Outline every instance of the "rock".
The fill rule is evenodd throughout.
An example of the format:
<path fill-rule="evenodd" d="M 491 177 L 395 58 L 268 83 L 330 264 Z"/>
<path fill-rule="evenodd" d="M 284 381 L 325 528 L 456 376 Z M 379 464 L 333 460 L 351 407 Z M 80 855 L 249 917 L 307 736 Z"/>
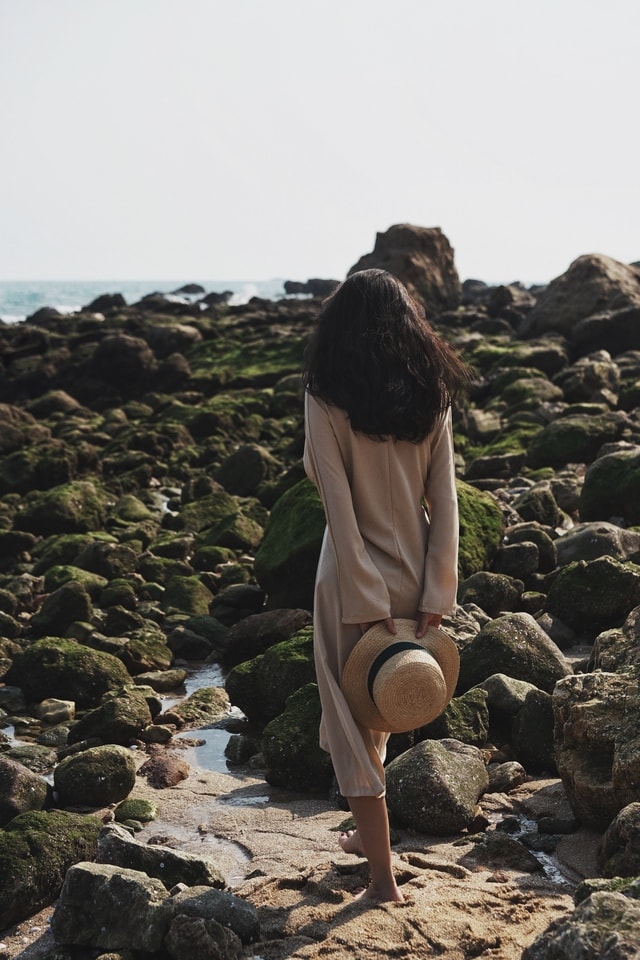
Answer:
<path fill-rule="evenodd" d="M 321 707 L 316 683 L 309 683 L 290 696 L 286 703 L 284 711 L 264 728 L 262 745 L 266 767 L 265 778 L 271 784 L 299 792 L 327 792 L 333 778 L 333 770 L 329 756 L 318 744 L 318 730 L 321 714 Z"/>
<path fill-rule="evenodd" d="M 94 540 L 79 551 L 74 561 L 75 565 L 109 581 L 130 575 L 136 568 L 139 554 L 127 543 L 116 543 Z"/>
<path fill-rule="evenodd" d="M 556 682 L 571 673 L 571 669 L 561 652 L 528 613 L 511 613 L 498 618 L 485 625 L 475 638 L 460 651 L 461 659 L 459 681 L 459 689 L 464 691 L 480 683 L 496 673 L 504 673 L 515 679 L 524 680 L 547 692 L 552 692 Z"/>
<path fill-rule="evenodd" d="M 245 946 L 255 942 L 260 938 L 259 916 L 255 907 L 249 902 L 228 892 L 210 888 L 195 887 L 177 894 L 172 898 L 176 915 L 203 919 L 213 921 L 234 932 Z"/>
<path fill-rule="evenodd" d="M 493 563 L 493 570 L 498 574 L 504 574 L 522 584 L 524 589 L 524 582 L 530 579 L 539 569 L 539 550 L 536 543 L 529 541 L 522 541 L 517 543 L 505 544 L 498 552 Z"/>
<path fill-rule="evenodd" d="M 636 306 L 618 310 L 606 310 L 579 321 L 572 330 L 570 337 L 575 350 L 581 355 L 596 350 L 608 350 L 618 361 L 618 355 L 626 351 L 638 350 L 640 346 L 640 309 Z"/>
<path fill-rule="evenodd" d="M 640 678 L 640 605 L 632 610 L 621 628 L 605 631 L 599 634 L 596 638 L 593 646 L 591 662 L 592 669 L 606 672 L 623 673 L 633 673 Z"/>
<path fill-rule="evenodd" d="M 193 855 L 180 850 L 161 845 L 143 843 L 133 838 L 127 829 L 114 824 L 102 828 L 98 840 L 96 859 L 98 863 L 105 863 L 123 868 L 142 872 L 148 876 L 159 879 L 168 891 L 181 882 L 191 887 L 200 886 L 224 888 L 226 884 L 223 876 L 216 866 L 210 859 Z M 127 800 L 124 804 L 130 804 L 136 801 Z"/>
<path fill-rule="evenodd" d="M 187 676 L 187 671 L 182 668 L 174 668 L 165 670 L 151 671 L 136 675 L 133 679 L 135 684 L 148 685 L 155 691 L 162 693 L 170 692 L 182 687 Z"/>
<path fill-rule="evenodd" d="M 149 384 L 151 375 L 155 369 L 156 363 L 153 352 L 145 340 L 122 333 L 112 333 L 100 340 L 91 362 L 91 372 L 96 378 L 128 395 L 132 393 L 142 393 Z"/>
<path fill-rule="evenodd" d="M 37 705 L 35 712 L 37 717 L 47 724 L 58 724 L 75 719 L 75 703 L 72 701 L 53 698 L 47 698 Z"/>
<path fill-rule="evenodd" d="M 158 815 L 158 807 L 154 802 L 140 798 L 132 798 L 130 797 L 119 803 L 114 812 L 114 817 L 116 822 L 121 823 L 132 820 L 142 823 L 150 822 L 156 819 Z M 127 830 L 127 837 L 131 838 Z"/>
<path fill-rule="evenodd" d="M 280 465 L 277 459 L 264 447 L 258 444 L 243 444 L 233 453 L 222 462 L 215 475 L 216 480 L 230 493 L 240 496 L 252 496 L 256 495 L 261 484 L 275 478 L 280 469 Z"/>
<path fill-rule="evenodd" d="M 523 766 L 518 761 L 510 761 L 503 763 L 499 763 L 489 764 L 488 770 L 489 778 L 489 784 L 485 791 L 488 793 L 507 793 L 521 785 L 527 780 L 527 774 Z"/>
<path fill-rule="evenodd" d="M 191 616 L 206 616 L 209 612 L 210 605 L 213 599 L 213 594 L 197 576 L 186 577 L 180 576 L 173 576 L 168 580 L 162 600 L 162 607 L 168 613 L 176 612 L 185 613 Z"/>
<path fill-rule="evenodd" d="M 106 695 L 103 703 L 98 707 L 84 714 L 80 720 L 71 728 L 68 739 L 69 744 L 79 743 L 84 740 L 98 740 L 108 744 L 118 744 L 126 746 L 139 737 L 142 731 L 152 720 L 151 714 L 144 693 L 132 687 L 113 691 Z"/>
<path fill-rule="evenodd" d="M 634 802 L 624 807 L 613 820 L 602 837 L 597 852 L 597 860 L 598 868 L 603 877 L 609 878 L 618 877 L 640 877 L 640 802 Z"/>
<path fill-rule="evenodd" d="M 506 835 L 500 830 L 473 835 L 473 846 L 470 851 L 460 862 L 464 865 L 477 870 L 478 864 L 492 869 L 515 870 L 522 873 L 533 874 L 542 870 L 542 865 L 536 858 L 522 843 Z"/>
<path fill-rule="evenodd" d="M 530 467 L 537 468 L 545 466 L 560 467 L 570 463 L 591 463 L 598 455 L 599 450 L 604 444 L 614 442 L 620 438 L 627 422 L 627 415 L 618 410 L 605 413 L 595 413 L 591 416 L 572 415 L 570 406 L 566 414 L 548 424 L 531 439 L 527 460 Z"/>
<path fill-rule="evenodd" d="M 150 757 L 140 768 L 140 775 L 145 776 L 150 786 L 157 789 L 175 786 L 180 782 L 188 778 L 190 772 L 190 768 L 188 763 L 174 755 L 164 753 Z"/>
<path fill-rule="evenodd" d="M 640 559 L 640 532 L 625 529 L 604 521 L 595 521 L 588 523 L 578 523 L 571 529 L 563 533 L 555 542 L 558 565 L 563 566 L 578 560 L 589 561 L 605 556 L 624 561 L 630 559 L 636 562 Z"/>
<path fill-rule="evenodd" d="M 339 284 L 339 280 L 316 278 L 312 278 L 304 282 L 288 280 L 284 282 L 284 290 L 287 295 L 298 294 L 306 294 L 323 298 L 328 296 Z"/>
<path fill-rule="evenodd" d="M 573 261 L 566 272 L 553 280 L 541 294 L 535 306 L 528 316 L 528 328 L 534 335 L 552 331 L 570 334 L 577 323 L 582 320 L 604 310 L 615 310 L 640 304 L 640 281 L 636 272 L 630 267 L 611 258 L 598 254 L 586 254 Z"/>
<path fill-rule="evenodd" d="M 202 918 L 179 915 L 173 919 L 165 940 L 165 948 L 171 960 L 182 960 L 186 956 L 196 956 L 202 960 L 235 960 L 242 954 L 242 943 L 235 933 L 216 921 Z"/>
<path fill-rule="evenodd" d="M 226 691 L 221 687 L 205 687 L 197 690 L 184 700 L 170 709 L 169 713 L 160 716 L 168 716 L 176 718 L 180 726 L 202 726 L 220 721 L 228 712 L 230 704 Z"/>
<path fill-rule="evenodd" d="M 46 812 L 31 812 L 19 814 L 0 831 L 0 931 L 29 917 L 51 903 L 58 897 L 67 870 L 79 860 L 94 856 L 100 823 L 95 817 L 58 811 Z"/>
<path fill-rule="evenodd" d="M 7 824 L 16 816 L 30 810 L 41 810 L 45 807 L 48 797 L 48 786 L 46 781 L 22 764 L 0 753 L 0 826 Z"/>
<path fill-rule="evenodd" d="M 474 573 L 488 569 L 500 546 L 504 533 L 505 525 L 502 513 L 496 500 L 490 494 L 476 489 L 468 483 L 458 480 L 456 484 L 458 496 L 460 521 L 460 538 L 459 569 L 461 578 L 466 579 Z"/>
<path fill-rule="evenodd" d="M 108 496 L 98 483 L 88 480 L 74 480 L 69 483 L 54 487 L 43 492 L 33 491 L 27 495 L 17 512 L 16 523 L 19 529 L 45 536 L 62 533 L 81 533 L 100 529 L 105 525 Z"/>
<path fill-rule="evenodd" d="M 448 309 L 455 309 L 461 301 L 461 286 L 454 262 L 454 253 L 447 239 L 439 228 L 427 228 L 406 224 L 396 224 L 383 233 L 377 233 L 373 252 L 365 255 L 348 271 L 348 275 L 370 268 L 384 269 L 396 276 L 406 287 L 411 295 L 424 305 L 428 314 L 437 315 Z"/>
<path fill-rule="evenodd" d="M 172 291 L 172 295 L 180 295 L 184 294 L 189 295 L 194 295 L 205 294 L 205 288 L 197 283 L 187 283 Z"/>
<path fill-rule="evenodd" d="M 628 562 L 622 563 L 608 556 L 604 556 L 597 559 L 588 561 L 580 560 L 565 566 L 554 579 L 549 590 L 547 600 L 547 611 L 572 628 L 592 635 L 615 625 L 626 617 L 635 606 L 640 603 L 640 565 Z"/>
<path fill-rule="evenodd" d="M 82 308 L 82 312 L 107 313 L 112 310 L 118 310 L 126 306 L 126 301 L 122 294 L 118 293 L 111 294 L 107 293 L 100 295 L 88 304 Z"/>
<path fill-rule="evenodd" d="M 579 502 L 580 519 L 584 521 L 607 520 L 614 516 L 622 518 L 625 525 L 640 524 L 640 447 L 636 446 L 628 450 L 622 450 L 604 455 L 591 463 L 586 472 Z"/>
<path fill-rule="evenodd" d="M 528 772 L 539 774 L 545 773 L 554 775 L 556 771 L 554 755 L 554 719 L 551 695 L 543 690 L 534 689 L 528 693 L 522 706 L 512 720 L 510 742 L 515 756 Z"/>
<path fill-rule="evenodd" d="M 419 729 L 417 736 L 420 739 L 453 739 L 463 743 L 478 747 L 484 746 L 487 741 L 489 722 L 489 715 L 487 707 L 487 692 L 478 687 L 468 691 L 460 697 L 454 697 L 449 703 L 442 714 L 430 724 Z"/>
<path fill-rule="evenodd" d="M 176 658 L 187 660 L 203 660 L 214 653 L 214 646 L 208 638 L 180 623 L 168 636 L 167 641 L 169 649 Z"/>
<path fill-rule="evenodd" d="M 56 565 L 46 569 L 44 580 L 46 590 L 50 592 L 59 590 L 62 586 L 73 583 L 84 589 L 90 598 L 98 599 L 101 595 L 102 591 L 107 585 L 107 580 L 104 578 L 73 565 Z M 93 608 L 88 606 L 84 618 L 85 623 L 93 614 Z"/>
<path fill-rule="evenodd" d="M 26 712 L 26 701 L 22 690 L 17 686 L 12 686 L 4 682 L 0 687 L 0 708 L 11 713 L 19 713 Z M 5 674 L 5 681 L 7 677 Z"/>
<path fill-rule="evenodd" d="M 637 958 L 640 939 L 640 904 L 621 893 L 595 892 L 589 898 L 578 905 L 573 913 L 555 920 L 522 954 L 522 960 L 575 960 L 579 958 L 621 960 Z"/>
<path fill-rule="evenodd" d="M 610 353 L 604 349 L 587 356 L 583 356 L 573 364 L 557 373 L 553 378 L 553 382 L 561 387 L 566 401 L 570 403 L 592 402 L 597 403 L 603 400 L 616 399 L 619 391 L 620 383 L 620 372 L 616 363 L 612 361 Z"/>
<path fill-rule="evenodd" d="M 315 487 L 306 479 L 294 485 L 274 505 L 264 532 L 264 537 L 255 557 L 254 571 L 257 581 L 267 594 L 269 609 L 294 608 L 312 609 L 315 577 L 322 539 L 325 528 L 325 519 L 323 507 Z"/>
<path fill-rule="evenodd" d="M 520 581 L 504 574 L 485 571 L 479 571 L 461 582 L 458 589 L 458 602 L 462 604 L 473 603 L 482 608 L 491 617 L 495 619 L 499 614 L 517 609 L 525 585 Z"/>
<path fill-rule="evenodd" d="M 293 634 L 312 624 L 312 617 L 308 610 L 298 609 L 276 609 L 252 615 L 243 619 L 233 626 L 226 637 L 224 655 L 225 665 L 232 667 L 244 661 L 249 660 L 263 653 L 270 647 L 282 641 L 288 640 Z"/>
<path fill-rule="evenodd" d="M 19 742 L 5 751 L 4 756 L 16 761 L 33 772 L 44 776 L 49 775 L 52 771 L 58 758 L 55 750 L 46 745 L 30 742 Z M 21 735 L 20 725 L 16 721 L 16 734 Z M 30 735 L 28 726 L 25 734 Z"/>
<path fill-rule="evenodd" d="M 315 670 L 313 658 L 313 627 L 305 627 L 294 634 L 288 639 L 269 647 L 263 654 L 249 661 L 245 661 L 232 669 L 227 676 L 225 686 L 231 703 L 239 707 L 252 722 L 262 725 L 283 713 L 287 699 L 302 687 L 315 681 Z"/>
<path fill-rule="evenodd" d="M 135 785 L 136 773 L 136 762 L 134 754 L 124 747 L 112 744 L 88 748 L 82 752 L 68 756 L 59 763 L 54 771 L 54 788 L 62 806 L 73 806 L 102 807 L 121 801 L 127 797 Z"/>
<path fill-rule="evenodd" d="M 552 527 L 546 527 L 536 521 L 519 523 L 506 528 L 504 535 L 505 544 L 528 543 L 534 543 L 538 550 L 538 570 L 544 573 L 552 571 L 556 567 L 558 562 L 556 540 L 556 534 Z M 554 492 L 554 497 L 559 505 L 557 497 Z"/>
<path fill-rule="evenodd" d="M 553 693 L 552 703 L 555 723 L 555 756 L 558 772 L 575 816 L 583 824 L 604 830 L 623 807 L 640 800 L 640 699 L 637 680 L 629 676 L 603 673 L 590 673 L 565 678 L 558 683 Z"/>
<path fill-rule="evenodd" d="M 561 517 L 560 510 L 553 494 L 553 490 L 549 481 L 541 481 L 528 489 L 514 499 L 513 508 L 525 521 L 536 522 L 545 526 L 555 527 L 560 523 Z"/>
<path fill-rule="evenodd" d="M 40 702 L 47 696 L 72 701 L 81 709 L 96 706 L 106 692 L 129 684 L 132 680 L 120 660 L 110 654 L 95 650 L 74 641 L 53 637 L 47 637 L 36 641 L 15 657 L 5 680 L 21 688 L 29 701 Z"/>
<path fill-rule="evenodd" d="M 475 815 L 478 799 L 488 785 L 489 779 L 481 751 L 474 747 L 448 739 L 437 741 L 423 741 L 393 760 L 386 768 L 387 802 L 391 813 L 402 825 L 420 832 L 439 836 L 454 835 L 468 827 Z"/>
<path fill-rule="evenodd" d="M 69 581 L 45 598 L 39 611 L 31 618 L 31 624 L 36 636 L 55 635 L 63 635 L 67 628 L 75 621 L 90 621 L 93 615 L 93 607 L 90 596 L 83 585 L 75 581 Z"/>
<path fill-rule="evenodd" d="M 74 865 L 67 872 L 58 903 L 51 919 L 51 927 L 56 942 L 113 951 L 141 951 L 145 953 L 159 952 L 173 915 L 168 893 L 160 881 L 140 872 L 104 864 L 81 862 Z M 87 903 L 91 903 L 91 910 L 86 910 Z"/>

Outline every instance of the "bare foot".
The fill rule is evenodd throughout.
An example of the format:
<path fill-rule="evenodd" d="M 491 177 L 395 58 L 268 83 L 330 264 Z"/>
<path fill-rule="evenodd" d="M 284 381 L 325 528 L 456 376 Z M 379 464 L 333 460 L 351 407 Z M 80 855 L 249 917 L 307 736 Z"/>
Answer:
<path fill-rule="evenodd" d="M 367 900 L 381 902 L 404 902 L 404 897 L 394 881 L 392 883 L 383 887 L 377 887 L 372 883 L 362 891 L 357 893 L 353 898 L 357 900 Z"/>
<path fill-rule="evenodd" d="M 364 853 L 361 847 L 357 830 L 348 830 L 340 833 L 338 840 L 339 844 L 344 852 L 360 856 L 364 856 Z"/>

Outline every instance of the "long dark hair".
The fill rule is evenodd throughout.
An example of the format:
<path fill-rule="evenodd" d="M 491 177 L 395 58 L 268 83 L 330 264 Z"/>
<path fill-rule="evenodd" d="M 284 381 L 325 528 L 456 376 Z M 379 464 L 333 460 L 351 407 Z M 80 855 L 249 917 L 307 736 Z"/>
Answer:
<path fill-rule="evenodd" d="M 316 329 L 306 350 L 303 382 L 312 395 L 346 411 L 353 429 L 378 440 L 390 438 L 420 442 L 430 433 L 453 399 L 470 380 L 468 368 L 449 346 L 436 335 L 427 322 L 423 308 L 413 299 L 400 281 L 385 270 L 371 269 L 353 273 L 323 302 Z"/>

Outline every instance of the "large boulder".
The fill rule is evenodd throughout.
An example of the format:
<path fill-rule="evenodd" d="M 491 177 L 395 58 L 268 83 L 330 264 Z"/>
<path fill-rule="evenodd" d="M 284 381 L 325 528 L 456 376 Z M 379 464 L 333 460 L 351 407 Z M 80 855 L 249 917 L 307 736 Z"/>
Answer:
<path fill-rule="evenodd" d="M 475 815 L 478 800 L 488 785 L 489 779 L 482 753 L 479 749 L 452 739 L 422 741 L 389 763 L 386 769 L 387 801 L 390 811 L 399 823 L 422 833 L 441 836 L 457 834 L 469 826 Z"/>
<path fill-rule="evenodd" d="M 75 641 L 54 637 L 45 637 L 33 643 L 14 658 L 12 665 L 4 680 L 21 688 L 28 701 L 40 702 L 48 697 L 74 701 L 80 709 L 97 706 L 105 693 L 131 683 L 131 678 L 121 661 L 111 654 L 96 650 Z"/>
<path fill-rule="evenodd" d="M 9 757 L 0 754 L 0 826 L 7 824 L 16 816 L 30 810 L 42 810 L 46 803 L 48 795 L 48 786 L 45 780 L 22 764 Z"/>
<path fill-rule="evenodd" d="M 262 654 L 270 647 L 277 643 L 288 639 L 299 630 L 311 624 L 312 618 L 309 610 L 297 609 L 276 609 L 252 615 L 241 620 L 231 628 L 225 640 L 224 661 L 226 666 L 233 666 Z"/>
<path fill-rule="evenodd" d="M 602 673 L 589 673 L 565 678 L 556 685 L 552 699 L 555 727 L 555 757 L 558 771 L 576 818 L 587 825 L 603 831 L 624 806 L 640 801 L 640 696 L 637 679 L 629 675 Z"/>
<path fill-rule="evenodd" d="M 131 751 L 119 745 L 104 745 L 90 748 L 80 753 L 68 755 L 54 769 L 54 789 L 62 806 L 86 806 L 96 808 L 119 802 L 127 797 L 134 787 L 136 778 L 136 759 Z"/>
<path fill-rule="evenodd" d="M 634 447 L 605 454 L 594 461 L 587 470 L 579 501 L 579 510 L 581 521 L 608 520 L 612 517 L 621 517 L 625 525 L 640 525 L 640 447 Z"/>
<path fill-rule="evenodd" d="M 563 566 L 578 560 L 590 561 L 604 555 L 620 560 L 630 559 L 637 563 L 640 559 L 640 531 L 629 530 L 605 521 L 593 521 L 595 522 L 578 523 L 559 537 L 555 542 L 558 565 Z"/>
<path fill-rule="evenodd" d="M 550 925 L 522 954 L 522 960 L 603 960 L 636 960 L 640 955 L 638 948 L 640 941 L 640 902 L 617 892 L 598 891 L 579 904 L 572 913 L 554 920 Z"/>
<path fill-rule="evenodd" d="M 90 595 L 84 585 L 76 581 L 70 580 L 55 590 L 45 598 L 40 609 L 31 619 L 31 625 L 34 632 L 37 636 L 51 635 L 63 635 L 71 624 L 75 621 L 89 622 L 93 615 L 93 607 Z"/>
<path fill-rule="evenodd" d="M 640 306 L 633 306 L 618 310 L 606 311 L 592 315 L 578 322 L 572 330 L 571 341 L 576 351 L 583 354 L 596 350 L 607 350 L 617 359 L 618 355 L 626 351 L 640 349 Z"/>
<path fill-rule="evenodd" d="M 128 395 L 143 392 L 148 385 L 151 375 L 156 368 L 154 353 L 145 340 L 122 333 L 114 333 L 108 335 L 101 340 L 93 356 L 91 364 L 91 373 L 99 379 Z"/>
<path fill-rule="evenodd" d="M 255 577 L 268 596 L 268 605 L 270 609 L 289 607 L 312 610 L 315 577 L 325 525 L 324 510 L 315 486 L 306 478 L 296 484 L 282 495 L 274 505 L 265 529 L 264 537 L 255 558 Z"/>
<path fill-rule="evenodd" d="M 601 631 L 618 625 L 640 601 L 640 565 L 629 562 L 623 563 L 607 556 L 588 561 L 580 560 L 569 564 L 561 570 L 552 583 L 547 596 L 547 611 L 575 630 L 593 635 Z"/>
<path fill-rule="evenodd" d="M 455 309 L 461 301 L 461 285 L 454 262 L 454 251 L 446 237 L 439 228 L 428 228 L 405 224 L 396 224 L 383 233 L 377 233 L 373 252 L 363 255 L 349 271 L 349 275 L 362 270 L 376 268 L 387 270 L 403 283 L 414 298 L 423 303 L 429 315 L 437 315 L 449 309 Z"/>
<path fill-rule="evenodd" d="M 526 681 L 551 694 L 557 681 L 571 674 L 571 669 L 561 651 L 536 622 L 532 616 L 526 613 L 510 613 L 488 622 L 472 641 L 460 651 L 459 689 L 466 690 L 481 683 L 496 673 L 501 673 L 518 680 Z"/>
<path fill-rule="evenodd" d="M 47 812 L 31 811 L 18 815 L 0 831 L 0 931 L 29 917 L 51 903 L 58 897 L 66 872 L 75 862 L 95 856 L 96 840 L 102 823 L 95 817 L 58 811 Z"/>
<path fill-rule="evenodd" d="M 602 254 L 586 254 L 573 261 L 565 273 L 554 279 L 542 293 L 528 317 L 528 327 L 534 335 L 552 331 L 570 334 L 577 323 L 594 314 L 607 310 L 615 310 L 634 305 L 640 305 L 640 278 L 633 268 Z"/>
<path fill-rule="evenodd" d="M 569 406 L 567 414 L 551 422 L 532 438 L 528 455 L 528 464 L 535 468 L 546 466 L 560 467 L 570 463 L 589 463 L 595 459 L 600 449 L 604 444 L 616 441 L 620 436 L 627 421 L 626 415 L 619 411 L 589 415 L 571 415 Z"/>

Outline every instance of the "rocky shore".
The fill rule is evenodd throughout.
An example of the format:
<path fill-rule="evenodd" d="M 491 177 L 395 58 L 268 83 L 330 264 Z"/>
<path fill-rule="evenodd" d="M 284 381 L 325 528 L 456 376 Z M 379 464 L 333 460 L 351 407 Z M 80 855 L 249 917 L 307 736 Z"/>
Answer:
<path fill-rule="evenodd" d="M 328 757 L 316 746 L 319 706 L 312 659 L 312 588 L 324 520 L 318 497 L 303 473 L 301 358 L 320 300 L 312 298 L 229 305 L 224 293 L 187 306 L 153 295 L 130 307 L 111 292 L 72 316 L 45 309 L 21 324 L 0 324 L 0 916 L 0 956 L 65 960 L 95 957 L 258 957 L 425 956 L 513 958 L 640 957 L 640 268 L 594 254 L 581 256 L 545 288 L 459 282 L 451 247 L 441 231 L 402 224 L 378 236 L 374 251 L 353 265 L 390 268 L 424 302 L 437 332 L 456 345 L 476 372 L 470 397 L 454 411 L 461 523 L 460 584 L 456 614 L 444 623 L 460 648 L 461 670 L 457 693 L 442 717 L 424 729 L 391 738 L 387 772 L 396 864 L 407 902 L 363 909 L 349 893 L 363 880 L 362 861 L 337 851 L 334 833 L 347 818 Z M 181 736 L 213 728 L 227 731 L 227 772 L 201 771 L 188 762 Z M 186 675 L 203 662 L 221 664 L 225 682 L 186 693 Z M 36 913 L 48 927 L 25 935 Z M 310 294 L 331 287 L 311 280 Z"/>

